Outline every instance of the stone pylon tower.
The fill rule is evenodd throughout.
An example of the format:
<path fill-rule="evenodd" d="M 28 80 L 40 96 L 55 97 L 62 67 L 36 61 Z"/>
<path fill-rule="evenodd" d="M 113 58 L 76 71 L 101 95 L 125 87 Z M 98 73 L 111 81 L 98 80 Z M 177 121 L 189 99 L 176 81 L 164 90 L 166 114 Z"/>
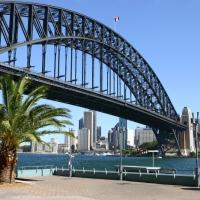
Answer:
<path fill-rule="evenodd" d="M 182 155 L 188 156 L 190 153 L 195 151 L 194 132 L 193 134 L 193 125 L 191 121 L 192 117 L 192 112 L 190 108 L 186 107 L 184 107 L 182 113 L 181 118 L 181 122 L 186 125 L 187 125 L 187 130 L 180 134 L 180 145 L 182 153 Z"/>

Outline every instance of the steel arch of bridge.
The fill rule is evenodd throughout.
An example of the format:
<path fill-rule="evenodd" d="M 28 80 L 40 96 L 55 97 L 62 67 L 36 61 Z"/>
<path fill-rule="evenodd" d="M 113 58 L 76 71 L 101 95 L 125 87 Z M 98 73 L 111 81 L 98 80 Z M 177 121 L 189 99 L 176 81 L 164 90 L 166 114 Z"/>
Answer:
<path fill-rule="evenodd" d="M 58 83 L 61 79 L 64 83 L 76 83 L 77 78 L 73 79 L 71 75 L 70 81 L 66 81 L 66 73 L 61 75 L 60 58 L 61 47 L 67 48 L 71 48 L 71 60 L 73 55 L 73 49 L 77 50 L 82 52 L 82 78 L 80 87 L 84 88 L 87 84 L 86 79 L 86 66 L 83 64 L 86 63 L 86 56 L 88 53 L 91 57 L 92 70 L 91 91 L 96 88 L 94 79 L 95 67 L 95 58 L 100 61 L 99 72 L 100 80 L 98 93 L 104 95 L 103 70 L 104 63 L 124 84 L 124 95 L 120 94 L 118 86 L 115 89 L 115 82 L 112 87 L 110 80 L 107 90 L 107 98 L 113 97 L 117 100 L 122 101 L 126 104 L 135 106 L 135 108 L 142 110 L 141 114 L 148 115 L 150 120 L 151 115 L 166 122 L 168 130 L 170 126 L 183 130 L 185 127 L 181 125 L 179 117 L 171 101 L 159 79 L 146 61 L 137 51 L 134 47 L 118 34 L 106 26 L 99 22 L 84 15 L 65 9 L 47 5 L 19 2 L 0 1 L 0 54 L 8 54 L 8 60 L 1 63 L 1 68 L 4 67 L 4 69 L 11 67 L 14 71 L 15 66 L 17 49 L 21 47 L 27 47 L 27 67 L 29 75 L 33 66 L 31 64 L 32 46 L 37 45 L 42 45 L 42 61 L 41 74 L 48 78 L 48 71 L 46 67 L 46 63 L 47 45 L 54 45 L 54 72 L 53 77 Z M 130 89 L 130 98 L 132 94 L 136 100 L 127 102 L 126 93 L 126 88 Z M 19 29 L 24 37 L 23 41 L 19 36 Z M 113 74 L 113 81 L 115 77 Z"/>

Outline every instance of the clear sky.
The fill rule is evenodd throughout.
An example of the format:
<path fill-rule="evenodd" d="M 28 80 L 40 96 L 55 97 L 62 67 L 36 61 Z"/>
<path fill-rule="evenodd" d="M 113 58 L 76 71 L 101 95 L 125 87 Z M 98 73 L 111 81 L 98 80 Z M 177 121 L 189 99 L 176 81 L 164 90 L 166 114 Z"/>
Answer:
<path fill-rule="evenodd" d="M 143 56 L 154 70 L 161 81 L 173 103 L 178 113 L 181 113 L 183 107 L 188 106 L 195 112 L 200 111 L 199 103 L 200 101 L 200 94 L 199 90 L 200 86 L 199 80 L 200 74 L 200 0 L 35 0 L 32 2 L 51 4 L 76 11 L 91 17 L 103 23 L 112 28 L 114 27 L 114 17 L 119 16 L 120 20 L 117 26 L 117 31 L 133 45 Z M 118 120 L 118 118 L 99 113 L 98 114 L 97 124 L 102 126 L 104 136 L 107 132 Z M 77 130 L 78 126 L 78 119 L 82 116 L 84 109 L 64 104 L 52 103 L 57 106 L 65 106 L 72 110 L 72 120 L 74 124 L 74 129 Z M 137 125 L 130 122 L 128 124 L 129 128 L 133 128 Z"/>

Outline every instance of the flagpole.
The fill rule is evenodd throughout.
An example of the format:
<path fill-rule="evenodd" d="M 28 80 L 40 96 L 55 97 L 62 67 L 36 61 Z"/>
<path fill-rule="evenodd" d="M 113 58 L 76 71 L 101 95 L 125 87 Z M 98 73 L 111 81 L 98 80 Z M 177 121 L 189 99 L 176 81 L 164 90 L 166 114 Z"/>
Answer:
<path fill-rule="evenodd" d="M 117 24 L 119 20 L 119 16 L 118 16 L 114 18 L 114 31 L 117 32 Z"/>

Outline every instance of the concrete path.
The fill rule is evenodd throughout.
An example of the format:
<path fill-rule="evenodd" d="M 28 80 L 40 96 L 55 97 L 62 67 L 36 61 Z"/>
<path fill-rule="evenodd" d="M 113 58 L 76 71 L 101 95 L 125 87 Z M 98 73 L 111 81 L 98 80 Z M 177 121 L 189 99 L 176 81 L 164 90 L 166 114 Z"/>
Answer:
<path fill-rule="evenodd" d="M 12 186 L 7 185 L 1 186 L 0 184 L 0 199 L 5 200 L 42 200 L 46 199 L 51 200 L 200 200 L 200 191 L 193 188 L 185 188 L 181 186 L 177 186 L 163 185 L 143 183 L 129 182 L 124 182 L 108 180 L 93 179 L 79 178 L 69 178 L 53 176 L 54 177 L 44 177 L 32 178 L 32 180 L 28 180 L 24 183 L 19 183 Z"/>

